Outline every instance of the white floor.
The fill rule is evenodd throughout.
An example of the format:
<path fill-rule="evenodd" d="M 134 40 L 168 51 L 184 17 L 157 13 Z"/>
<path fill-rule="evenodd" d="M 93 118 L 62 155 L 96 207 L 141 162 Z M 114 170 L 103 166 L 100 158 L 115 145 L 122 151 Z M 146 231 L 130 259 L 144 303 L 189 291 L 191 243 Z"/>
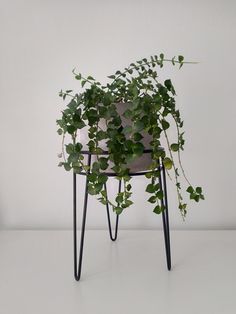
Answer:
<path fill-rule="evenodd" d="M 173 267 L 171 273 L 166 270 L 164 246 L 162 232 L 156 231 L 120 231 L 117 243 L 110 242 L 107 231 L 87 231 L 85 239 L 85 250 L 82 277 L 81 282 L 75 282 L 73 278 L 72 249 L 72 234 L 68 231 L 1 231 L 0 236 L 0 314 L 119 314 L 159 313 L 164 314 L 236 314 L 236 231 L 172 231 L 172 251 Z"/>

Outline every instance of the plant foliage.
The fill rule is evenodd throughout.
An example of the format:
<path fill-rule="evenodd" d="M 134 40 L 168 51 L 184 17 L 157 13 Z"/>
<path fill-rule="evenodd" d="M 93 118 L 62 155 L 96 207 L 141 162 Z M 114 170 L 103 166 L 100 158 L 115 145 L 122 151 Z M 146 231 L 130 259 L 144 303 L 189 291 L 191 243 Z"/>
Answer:
<path fill-rule="evenodd" d="M 173 171 L 179 208 L 184 219 L 187 212 L 187 205 L 183 198 L 180 180 L 181 174 L 187 182 L 187 187 L 186 191 L 192 199 L 197 202 L 204 198 L 201 187 L 193 187 L 186 176 L 181 161 L 181 153 L 184 149 L 183 124 L 179 111 L 176 107 L 175 98 L 176 93 L 171 80 L 167 78 L 163 83 L 158 80 L 157 67 L 162 68 L 165 62 L 170 62 L 180 68 L 186 63 L 182 55 L 171 59 L 165 59 L 164 54 L 151 56 L 149 60 L 145 58 L 130 65 L 122 71 L 118 71 L 114 74 L 109 76 L 109 83 L 103 85 L 90 76 L 85 77 L 73 70 L 73 75 L 79 82 L 82 88 L 82 92 L 74 94 L 72 90 L 60 91 L 59 96 L 68 102 L 66 107 L 62 112 L 61 118 L 57 120 L 58 134 L 62 136 L 62 152 L 59 156 L 63 160 L 58 164 L 68 171 L 72 169 L 75 173 L 86 172 L 88 179 L 88 192 L 92 195 L 99 195 L 99 201 L 103 204 L 109 203 L 115 212 L 119 214 L 126 208 L 133 204 L 131 199 L 132 191 L 128 164 L 144 154 L 144 146 L 141 141 L 143 132 L 147 132 L 152 138 L 150 145 L 152 152 L 152 162 L 146 175 L 150 181 L 146 188 L 146 192 L 150 193 L 148 200 L 154 207 L 154 212 L 159 214 L 166 208 L 162 205 L 163 193 L 161 187 L 157 180 L 160 174 L 161 160 L 170 177 L 169 171 Z M 118 193 L 113 203 L 108 199 L 104 185 L 108 178 L 104 172 L 108 168 L 109 163 L 113 164 L 112 168 L 116 174 L 118 180 L 122 180 L 123 185 L 122 192 Z M 83 144 L 78 141 L 78 132 L 85 127 L 88 127 L 89 142 L 87 143 L 90 152 L 97 156 L 96 161 L 92 163 L 90 167 L 84 162 Z M 118 103 L 128 103 L 132 105 L 122 114 L 131 121 L 130 125 L 122 126 L 122 121 L 117 109 Z M 175 142 L 171 143 L 167 133 L 171 125 L 175 126 L 177 135 Z M 104 139 L 106 142 L 108 155 L 102 155 L 103 151 L 99 145 Z M 99 122 L 103 118 L 106 122 L 106 129 L 99 128 Z M 161 143 L 164 139 L 167 144 L 167 152 L 161 148 Z M 71 142 L 65 145 L 65 135 L 69 135 Z"/>

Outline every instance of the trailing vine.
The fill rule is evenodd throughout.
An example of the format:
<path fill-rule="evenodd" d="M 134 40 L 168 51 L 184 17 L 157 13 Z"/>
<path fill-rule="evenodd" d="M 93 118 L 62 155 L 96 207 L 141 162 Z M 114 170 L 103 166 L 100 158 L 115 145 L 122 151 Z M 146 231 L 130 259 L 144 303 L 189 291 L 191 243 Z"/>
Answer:
<path fill-rule="evenodd" d="M 173 170 L 179 208 L 184 219 L 187 212 L 187 205 L 183 197 L 179 178 L 181 174 L 187 183 L 186 191 L 192 199 L 197 202 L 204 198 L 201 187 L 194 188 L 186 176 L 181 160 L 181 153 L 184 149 L 183 122 L 175 103 L 175 89 L 170 79 L 165 80 L 163 84 L 158 80 L 157 67 L 162 68 L 165 62 L 170 62 L 174 65 L 178 64 L 180 68 L 186 63 L 182 55 L 171 59 L 165 59 L 163 54 L 152 56 L 148 59 L 143 59 L 131 64 L 121 72 L 117 70 L 115 74 L 108 76 L 110 82 L 103 86 L 91 76 L 85 77 L 73 70 L 73 75 L 81 84 L 82 92 L 74 94 L 72 90 L 60 91 L 59 96 L 68 101 L 66 108 L 62 112 L 62 117 L 57 120 L 58 134 L 62 136 L 62 153 L 58 156 L 63 160 L 58 164 L 68 171 L 72 169 L 76 173 L 86 173 L 88 180 L 88 193 L 92 195 L 99 195 L 99 201 L 103 204 L 109 203 L 117 214 L 133 204 L 131 199 L 132 191 L 131 178 L 129 174 L 129 165 L 143 155 L 145 148 L 142 142 L 143 134 L 147 132 L 151 137 L 150 145 L 152 161 L 146 176 L 150 181 L 145 190 L 152 195 L 147 200 L 154 205 L 154 212 L 159 214 L 166 208 L 162 205 L 163 194 L 161 186 L 157 181 L 160 175 L 161 159 L 169 175 L 169 171 Z M 108 178 L 106 171 L 111 163 L 112 169 L 116 174 L 118 180 L 122 180 L 123 184 L 122 191 L 118 193 L 114 201 L 108 200 L 105 185 Z M 96 155 L 96 159 L 89 168 L 84 159 L 83 144 L 78 141 L 78 132 L 87 126 L 89 139 L 87 145 L 90 152 Z M 131 121 L 129 125 L 122 126 L 122 118 L 116 108 L 124 103 L 129 104 L 128 108 L 124 111 L 123 116 Z M 168 134 L 168 130 L 172 124 L 176 127 L 177 138 L 175 142 L 171 144 Z M 108 154 L 105 154 L 99 144 L 106 141 Z M 163 139 L 167 142 L 167 152 L 161 148 L 161 143 Z M 72 141 L 66 145 L 64 141 L 68 134 Z M 106 123 L 106 127 L 102 129 L 99 123 L 103 119 Z M 178 163 L 181 173 L 180 173 L 176 163 Z"/>

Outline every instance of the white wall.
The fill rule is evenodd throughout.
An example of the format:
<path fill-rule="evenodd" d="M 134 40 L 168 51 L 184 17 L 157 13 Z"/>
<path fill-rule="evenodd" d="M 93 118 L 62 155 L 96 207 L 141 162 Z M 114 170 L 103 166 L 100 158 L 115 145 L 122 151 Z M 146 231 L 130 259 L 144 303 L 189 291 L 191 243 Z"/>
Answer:
<path fill-rule="evenodd" d="M 236 191 L 235 176 L 235 125 L 236 109 L 235 102 L 236 44 L 236 2 L 232 0 L 164 1 L 145 0 L 141 1 L 129 0 L 112 1 L 108 0 L 92 1 L 0 0 L 0 19 L 0 141 L 1 145 L 0 164 L 0 228 L 70 228 L 72 209 L 72 175 L 57 167 L 57 154 L 60 150 L 60 139 L 57 135 L 55 122 L 62 106 L 58 93 L 60 89 L 78 88 L 72 77 L 71 71 L 75 66 L 86 75 L 92 75 L 105 82 L 106 76 L 140 58 L 163 52 L 168 56 L 183 54 L 186 59 L 200 61 L 198 65 L 185 66 L 181 71 L 166 66 L 166 75 L 172 77 L 178 94 L 178 105 L 184 117 L 187 143 L 183 158 L 186 170 L 194 182 L 203 186 L 205 190 L 206 200 L 198 205 L 192 204 L 186 223 L 183 223 L 177 210 L 173 186 L 169 190 L 170 202 L 170 220 L 173 228 L 236 228 L 236 213 L 234 196 Z M 155 228 L 161 226 L 159 217 L 152 213 L 151 206 L 145 200 L 147 196 L 143 192 L 145 178 L 137 178 L 134 184 L 136 191 L 134 195 L 135 205 L 121 217 L 121 228 Z M 91 198 L 88 217 L 88 226 L 92 227 L 106 227 L 105 209 L 95 200 Z M 83 179 L 79 180 L 81 188 Z"/>

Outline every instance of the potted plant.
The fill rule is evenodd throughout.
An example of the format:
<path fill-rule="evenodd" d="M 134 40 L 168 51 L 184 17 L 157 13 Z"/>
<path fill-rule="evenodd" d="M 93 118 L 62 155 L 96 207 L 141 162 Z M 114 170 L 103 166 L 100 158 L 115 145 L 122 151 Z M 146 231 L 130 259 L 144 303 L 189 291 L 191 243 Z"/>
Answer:
<path fill-rule="evenodd" d="M 178 64 L 180 69 L 186 63 L 181 55 L 168 60 L 161 54 L 132 63 L 122 71 L 118 71 L 113 75 L 108 76 L 110 82 L 103 85 L 90 76 L 85 77 L 73 70 L 73 75 L 80 83 L 83 90 L 79 93 L 75 93 L 71 90 L 61 91 L 59 95 L 69 103 L 62 112 L 61 118 L 57 120 L 58 134 L 62 136 L 62 153 L 58 156 L 63 159 L 59 164 L 68 171 L 72 169 L 76 173 L 86 173 L 88 180 L 88 193 L 92 195 L 99 195 L 99 201 L 104 204 L 109 203 L 117 215 L 134 203 L 131 199 L 132 191 L 132 185 L 130 173 L 149 169 L 145 175 L 150 181 L 145 189 L 149 194 L 148 201 L 153 204 L 155 213 L 160 214 L 165 209 L 162 203 L 163 193 L 157 180 L 160 170 L 160 159 L 171 178 L 170 171 L 173 171 L 173 179 L 176 189 L 179 209 L 184 219 L 187 212 L 187 204 L 184 199 L 179 177 L 183 176 L 187 183 L 186 191 L 191 200 L 198 201 L 204 198 L 201 187 L 194 187 L 185 175 L 181 160 L 181 153 L 184 149 L 183 124 L 179 111 L 176 107 L 175 98 L 175 89 L 170 79 L 160 82 L 157 71 L 157 67 L 162 68 L 165 62 L 170 62 L 174 65 Z M 122 182 L 123 190 L 118 193 L 114 202 L 108 199 L 104 185 L 108 179 L 107 172 L 112 171 L 116 174 L 116 178 Z M 89 167 L 84 159 L 83 150 L 88 150 L 94 157 Z M 168 129 L 173 126 L 176 130 L 176 140 L 171 142 L 168 135 Z M 161 146 L 163 139 L 166 143 L 167 148 L 165 151 Z M 68 134 L 70 142 L 65 145 L 65 138 Z M 108 155 L 103 155 L 105 150 Z"/>

